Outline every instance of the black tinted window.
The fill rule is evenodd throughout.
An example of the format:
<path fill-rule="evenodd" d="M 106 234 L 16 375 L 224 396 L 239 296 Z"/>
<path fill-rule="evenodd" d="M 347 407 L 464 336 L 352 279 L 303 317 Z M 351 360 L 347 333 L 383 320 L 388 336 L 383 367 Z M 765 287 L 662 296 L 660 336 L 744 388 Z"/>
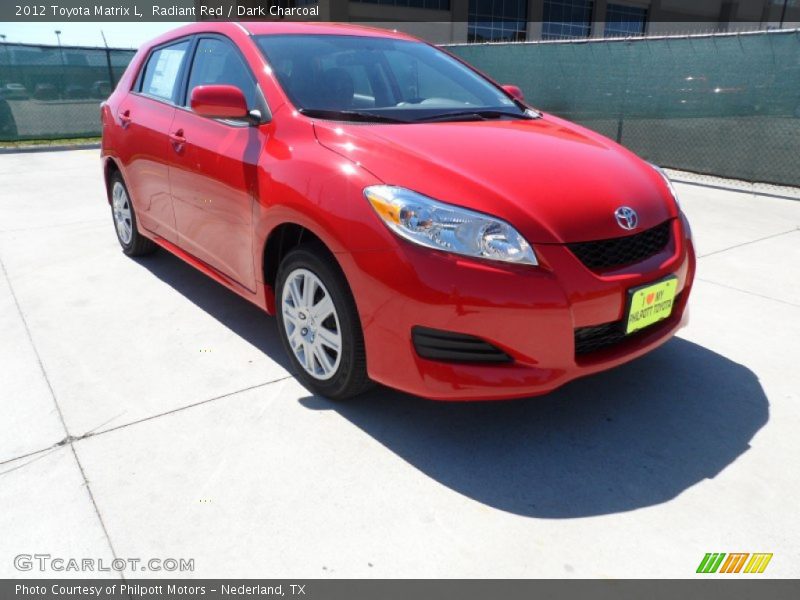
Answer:
<path fill-rule="evenodd" d="M 264 35 L 256 37 L 256 41 L 270 63 L 281 85 L 294 104 L 301 109 L 336 111 L 359 110 L 405 120 L 455 110 L 498 110 L 522 114 L 522 110 L 503 92 L 490 82 L 447 54 L 424 43 L 389 38 L 334 35 Z"/>
<path fill-rule="evenodd" d="M 162 99 L 172 101 L 174 96 L 176 83 L 189 46 L 189 40 L 160 48 L 152 52 L 146 64 L 143 76 L 141 89 L 142 93 Z"/>
<path fill-rule="evenodd" d="M 223 40 L 207 38 L 199 41 L 190 73 L 186 104 L 189 104 L 192 89 L 200 85 L 232 85 L 239 88 L 244 94 L 249 108 L 255 106 L 256 96 L 255 81 L 249 69 L 240 54 L 232 44 Z"/>

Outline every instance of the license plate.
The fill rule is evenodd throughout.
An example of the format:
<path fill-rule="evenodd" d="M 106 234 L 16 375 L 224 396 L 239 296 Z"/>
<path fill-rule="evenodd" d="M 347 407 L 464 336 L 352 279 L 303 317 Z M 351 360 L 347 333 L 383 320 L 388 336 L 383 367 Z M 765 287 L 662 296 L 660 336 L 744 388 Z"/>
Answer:
<path fill-rule="evenodd" d="M 629 304 L 626 330 L 626 334 L 632 333 L 669 317 L 672 311 L 677 288 L 678 280 L 674 276 L 659 282 L 629 290 Z"/>

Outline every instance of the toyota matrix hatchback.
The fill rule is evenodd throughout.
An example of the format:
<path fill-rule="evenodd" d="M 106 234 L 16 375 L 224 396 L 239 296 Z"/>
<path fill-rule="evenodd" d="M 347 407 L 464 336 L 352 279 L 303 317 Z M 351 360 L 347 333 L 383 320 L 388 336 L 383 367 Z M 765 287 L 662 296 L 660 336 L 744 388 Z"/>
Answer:
<path fill-rule="evenodd" d="M 360 393 L 373 381 L 423 397 L 453 400 L 510 398 L 546 393 L 575 378 L 620 365 L 646 353 L 668 340 L 682 324 L 696 266 L 690 229 L 664 173 L 600 135 L 528 106 L 515 86 L 500 86 L 450 54 L 405 35 L 353 26 L 299 23 L 205 23 L 191 24 L 160 37 L 139 50 L 113 94 L 102 106 L 104 175 L 117 236 L 125 254 L 137 257 L 162 246 L 277 318 L 279 333 L 299 379 L 316 393 L 338 400 Z"/>

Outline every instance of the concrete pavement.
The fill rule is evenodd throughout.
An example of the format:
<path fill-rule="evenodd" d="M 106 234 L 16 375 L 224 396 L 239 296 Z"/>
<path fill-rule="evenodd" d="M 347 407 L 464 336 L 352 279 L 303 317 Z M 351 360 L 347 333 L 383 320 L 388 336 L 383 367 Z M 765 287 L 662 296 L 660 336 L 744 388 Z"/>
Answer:
<path fill-rule="evenodd" d="M 503 403 L 445 404 L 420 400 L 381 388 L 341 406 L 311 395 L 290 376 L 273 320 L 164 251 L 140 260 L 127 259 L 118 248 L 103 192 L 97 150 L 0 155 L 0 577 L 83 575 L 79 573 L 19 572 L 13 565 L 17 554 L 47 553 L 62 558 L 194 559 L 194 571 L 181 573 L 125 571 L 124 576 L 439 577 L 692 577 L 705 552 L 774 552 L 765 576 L 800 576 L 799 471 L 793 466 L 800 451 L 800 378 L 796 364 L 800 326 L 800 202 L 682 184 L 677 187 L 693 228 L 700 258 L 689 327 L 663 348 L 625 367 L 571 384 L 547 397 Z"/>

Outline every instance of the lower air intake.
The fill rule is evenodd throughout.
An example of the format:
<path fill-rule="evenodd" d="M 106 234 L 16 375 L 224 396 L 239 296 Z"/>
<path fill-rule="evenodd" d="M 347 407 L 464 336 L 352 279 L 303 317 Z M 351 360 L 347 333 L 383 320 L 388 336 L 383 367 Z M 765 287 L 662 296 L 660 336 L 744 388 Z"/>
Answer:
<path fill-rule="evenodd" d="M 641 334 L 649 332 L 665 323 L 659 322 L 631 334 L 625 334 L 625 321 L 621 320 L 598 325 L 578 328 L 574 330 L 575 354 L 579 356 L 589 354 L 596 351 L 611 347 Z M 681 292 L 674 298 L 673 307 L 677 307 L 680 303 Z"/>
<path fill-rule="evenodd" d="M 481 339 L 470 335 L 439 330 L 417 326 L 412 328 L 412 340 L 416 351 L 419 356 L 431 360 L 466 363 L 507 363 L 512 362 L 512 358 L 500 349 Z"/>

